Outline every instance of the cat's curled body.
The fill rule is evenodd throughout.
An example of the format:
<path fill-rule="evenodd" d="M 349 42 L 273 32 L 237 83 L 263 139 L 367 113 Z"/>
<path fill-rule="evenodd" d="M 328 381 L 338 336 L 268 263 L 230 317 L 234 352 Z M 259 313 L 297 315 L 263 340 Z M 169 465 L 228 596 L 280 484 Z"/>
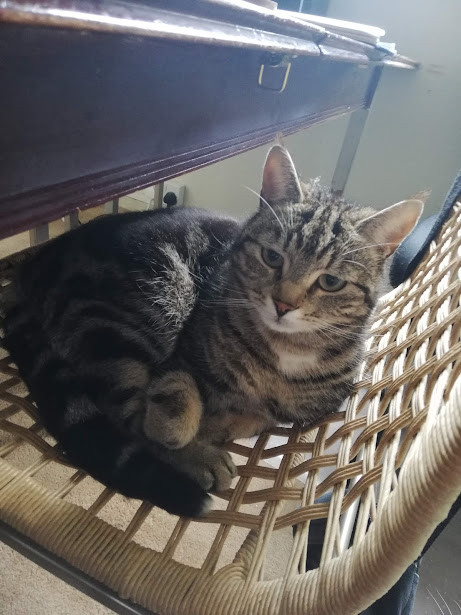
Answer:
<path fill-rule="evenodd" d="M 315 182 L 301 186 L 286 150 L 275 145 L 266 160 L 260 210 L 244 223 L 201 210 L 182 208 L 101 218 L 53 241 L 21 265 L 5 299 L 5 343 L 35 399 L 46 427 L 55 436 L 72 462 L 106 484 L 130 496 L 145 499 L 172 512 L 192 516 L 200 515 L 207 506 L 207 490 L 227 488 L 236 470 L 228 454 L 218 446 L 227 440 L 253 435 L 281 421 L 308 424 L 337 409 L 348 394 L 361 356 L 366 325 L 379 293 L 385 260 L 416 222 L 422 206 L 414 200 L 379 213 L 338 200 Z"/>

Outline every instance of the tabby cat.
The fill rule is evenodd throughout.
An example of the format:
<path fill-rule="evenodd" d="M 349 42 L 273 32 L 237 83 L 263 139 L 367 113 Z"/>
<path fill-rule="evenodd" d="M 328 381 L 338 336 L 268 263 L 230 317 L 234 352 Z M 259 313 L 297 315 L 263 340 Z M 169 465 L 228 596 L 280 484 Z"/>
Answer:
<path fill-rule="evenodd" d="M 227 440 L 254 435 L 282 421 L 305 425 L 335 411 L 348 394 L 362 354 L 363 337 L 381 285 L 386 260 L 414 226 L 423 208 L 419 200 L 406 201 L 379 212 L 339 200 L 315 181 L 301 185 L 289 154 L 280 144 L 270 150 L 264 168 L 259 211 L 244 223 L 199 209 L 181 208 L 103 217 L 49 242 L 21 264 L 4 300 L 5 344 L 37 403 L 44 425 L 60 444 L 71 462 L 102 482 L 128 496 L 144 499 L 173 513 L 193 517 L 203 514 L 209 506 L 209 491 L 228 489 L 236 472 L 233 461 L 220 445 Z"/>

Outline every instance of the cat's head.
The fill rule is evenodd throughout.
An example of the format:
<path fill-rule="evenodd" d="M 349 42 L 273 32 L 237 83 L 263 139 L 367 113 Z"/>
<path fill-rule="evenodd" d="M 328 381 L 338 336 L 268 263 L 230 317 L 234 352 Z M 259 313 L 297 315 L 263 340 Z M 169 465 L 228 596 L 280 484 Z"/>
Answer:
<path fill-rule="evenodd" d="M 313 331 L 326 326 L 359 325 L 365 322 L 373 309 L 382 285 L 383 272 L 386 260 L 415 225 L 424 207 L 420 200 L 407 200 L 378 212 L 370 208 L 351 204 L 335 197 L 315 180 L 307 184 L 300 182 L 289 153 L 281 145 L 276 145 L 269 152 L 264 168 L 259 211 L 246 224 L 233 256 L 234 270 L 239 286 L 244 289 L 252 308 L 256 310 L 261 321 L 270 329 L 281 333 L 296 334 Z"/>

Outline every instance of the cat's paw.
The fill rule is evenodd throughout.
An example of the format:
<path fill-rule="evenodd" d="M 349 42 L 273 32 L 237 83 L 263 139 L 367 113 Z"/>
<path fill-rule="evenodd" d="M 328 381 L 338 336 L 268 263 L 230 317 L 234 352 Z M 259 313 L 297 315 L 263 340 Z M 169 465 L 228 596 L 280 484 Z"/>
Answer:
<path fill-rule="evenodd" d="M 190 469 L 190 474 L 200 485 L 206 491 L 218 492 L 223 491 L 229 488 L 233 479 L 237 474 L 237 469 L 229 453 L 228 452 L 213 446 L 204 446 L 201 452 L 199 459 L 196 459 L 194 464 Z"/>
<path fill-rule="evenodd" d="M 156 455 L 161 459 L 171 465 L 197 482 L 203 490 L 216 492 L 223 491 L 229 488 L 233 479 L 237 474 L 236 467 L 229 453 L 213 445 L 200 441 L 194 440 L 181 449 L 174 450 L 164 447 L 156 447 Z"/>

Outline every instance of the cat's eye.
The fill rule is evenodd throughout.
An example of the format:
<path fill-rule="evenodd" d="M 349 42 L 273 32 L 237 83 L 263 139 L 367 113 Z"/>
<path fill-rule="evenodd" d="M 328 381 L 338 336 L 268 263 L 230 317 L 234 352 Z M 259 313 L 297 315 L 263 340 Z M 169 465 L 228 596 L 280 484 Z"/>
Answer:
<path fill-rule="evenodd" d="M 272 268 L 277 269 L 282 267 L 284 260 L 282 255 L 275 251 L 269 248 L 262 247 L 261 251 L 261 255 L 263 260 L 265 264 Z"/>
<path fill-rule="evenodd" d="M 347 281 L 340 278 L 336 276 L 328 274 L 322 274 L 317 281 L 320 288 L 328 292 L 334 292 L 338 291 L 342 289 L 347 285 Z"/>

